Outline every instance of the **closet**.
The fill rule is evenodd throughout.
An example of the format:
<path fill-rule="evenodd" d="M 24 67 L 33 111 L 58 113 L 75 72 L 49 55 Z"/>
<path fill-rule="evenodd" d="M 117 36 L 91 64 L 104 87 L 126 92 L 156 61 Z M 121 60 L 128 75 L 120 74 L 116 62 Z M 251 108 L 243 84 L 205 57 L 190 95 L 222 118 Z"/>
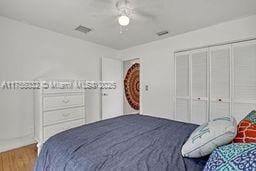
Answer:
<path fill-rule="evenodd" d="M 225 116 L 234 116 L 239 121 L 249 112 L 254 109 L 256 109 L 256 41 L 254 40 L 235 43 L 233 43 L 187 51 L 179 52 L 175 53 L 175 110 L 175 119 L 180 121 L 200 124 L 215 118 Z"/>

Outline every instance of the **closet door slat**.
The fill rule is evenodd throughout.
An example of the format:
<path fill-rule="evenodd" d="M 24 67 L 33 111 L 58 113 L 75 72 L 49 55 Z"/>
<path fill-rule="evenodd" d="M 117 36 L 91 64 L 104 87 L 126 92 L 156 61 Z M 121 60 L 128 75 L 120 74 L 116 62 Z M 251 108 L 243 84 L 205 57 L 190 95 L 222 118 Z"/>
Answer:
<path fill-rule="evenodd" d="M 234 83 L 233 106 L 233 113 L 232 115 L 236 118 L 238 122 L 246 116 L 250 111 L 255 110 L 256 110 L 256 41 L 249 41 L 245 42 L 237 43 L 233 45 L 234 71 Z"/>
<path fill-rule="evenodd" d="M 211 101 L 210 105 L 211 107 L 211 112 L 210 117 L 211 121 L 212 119 L 226 116 L 230 116 L 230 103 L 225 102 L 221 102 L 215 101 L 217 102 Z"/>
<path fill-rule="evenodd" d="M 224 46 L 219 46 L 210 48 L 210 119 L 218 118 L 219 117 L 230 116 L 231 102 L 230 86 L 231 82 L 231 75 L 230 71 L 231 67 L 231 46 L 229 45 L 222 45 Z"/>
<path fill-rule="evenodd" d="M 229 99 L 230 97 L 230 50 L 227 46 L 227 48 L 221 48 L 220 46 L 220 49 L 211 49 L 211 72 L 210 70 L 211 76 L 211 97 L 214 98 L 218 98 Z"/>
<path fill-rule="evenodd" d="M 191 112 L 190 121 L 193 123 L 197 124 L 201 124 L 207 121 L 207 116 L 208 112 L 207 107 L 208 100 L 207 96 L 208 92 L 207 87 L 208 89 L 207 82 L 207 70 L 208 54 L 208 50 L 206 49 L 199 49 L 201 50 L 192 51 L 191 54 L 191 80 L 192 84 L 191 91 Z"/>
<path fill-rule="evenodd" d="M 252 43 L 250 44 L 239 44 L 233 48 L 234 60 L 234 99 L 238 100 L 255 100 L 256 102 L 256 43 Z"/>
<path fill-rule="evenodd" d="M 176 96 L 185 97 L 189 96 L 189 55 L 185 54 L 183 55 L 177 55 L 176 58 Z"/>
<path fill-rule="evenodd" d="M 193 99 L 192 104 L 191 121 L 192 123 L 199 124 L 199 125 L 207 121 L 207 101 L 194 100 Z"/>
<path fill-rule="evenodd" d="M 181 99 L 176 99 L 176 120 L 178 120 L 184 122 L 189 122 L 190 118 L 189 120 L 189 107 L 190 105 L 189 100 Z"/>
<path fill-rule="evenodd" d="M 188 52 L 187 54 L 181 53 L 183 54 L 177 54 L 175 55 L 176 67 L 176 107 L 175 106 L 176 110 L 175 119 L 181 121 L 185 122 L 189 122 L 190 104 L 189 85 L 190 87 L 189 78 L 189 56 Z"/>
<path fill-rule="evenodd" d="M 192 97 L 207 97 L 207 50 L 203 50 L 203 51 L 192 53 Z"/>

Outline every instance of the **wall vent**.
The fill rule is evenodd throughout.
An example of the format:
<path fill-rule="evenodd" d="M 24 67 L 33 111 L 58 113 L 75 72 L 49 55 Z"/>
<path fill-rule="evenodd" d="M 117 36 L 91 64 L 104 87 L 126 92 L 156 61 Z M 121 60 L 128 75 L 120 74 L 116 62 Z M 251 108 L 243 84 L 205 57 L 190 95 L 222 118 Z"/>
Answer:
<path fill-rule="evenodd" d="M 79 25 L 75 30 L 82 32 L 85 34 L 86 34 L 91 31 L 92 31 L 92 29 L 85 27 L 81 25 Z"/>
<path fill-rule="evenodd" d="M 162 36 L 168 34 L 169 32 L 170 31 L 165 31 L 167 30 L 156 33 L 158 36 Z"/>

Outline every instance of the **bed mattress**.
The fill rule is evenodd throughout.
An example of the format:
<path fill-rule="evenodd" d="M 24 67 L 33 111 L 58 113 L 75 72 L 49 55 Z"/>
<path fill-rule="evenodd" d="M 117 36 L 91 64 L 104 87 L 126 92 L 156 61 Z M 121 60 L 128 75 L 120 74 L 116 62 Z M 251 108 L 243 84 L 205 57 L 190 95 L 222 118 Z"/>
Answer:
<path fill-rule="evenodd" d="M 185 123 L 159 118 L 142 115 L 126 115 L 119 117 L 101 121 L 68 130 L 52 137 L 44 144 L 34 169 L 36 171 L 92 171 L 96 170 L 117 171 L 163 171 L 167 170 L 174 171 L 181 171 L 190 170 L 195 171 L 203 170 L 205 164 L 208 158 L 191 159 L 182 157 L 181 152 L 181 148 L 191 133 L 198 125 Z"/>

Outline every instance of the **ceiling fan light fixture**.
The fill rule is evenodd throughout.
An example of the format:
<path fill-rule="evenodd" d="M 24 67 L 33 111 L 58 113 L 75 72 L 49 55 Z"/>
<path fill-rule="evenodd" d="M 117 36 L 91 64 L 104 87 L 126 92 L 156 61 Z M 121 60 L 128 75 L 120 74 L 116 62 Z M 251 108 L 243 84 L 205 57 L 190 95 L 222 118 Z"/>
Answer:
<path fill-rule="evenodd" d="M 125 26 L 129 25 L 130 21 L 129 17 L 125 16 L 127 15 L 123 15 L 119 17 L 118 20 L 118 21 L 121 26 Z"/>

